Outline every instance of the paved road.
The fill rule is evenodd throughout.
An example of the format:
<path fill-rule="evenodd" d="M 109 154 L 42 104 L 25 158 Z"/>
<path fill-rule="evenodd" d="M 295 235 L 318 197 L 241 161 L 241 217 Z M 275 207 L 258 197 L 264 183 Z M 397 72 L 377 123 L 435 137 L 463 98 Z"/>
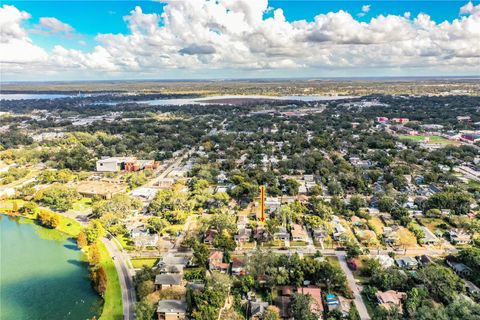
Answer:
<path fill-rule="evenodd" d="M 120 251 L 114 242 L 105 238 L 102 240 L 109 252 L 112 257 L 115 257 L 114 262 L 118 275 L 122 293 L 122 300 L 123 308 L 124 320 L 131 320 L 135 319 L 134 308 L 136 301 L 135 291 L 133 283 L 132 275 L 130 273 L 128 266 L 128 259 L 122 251 Z"/>
<path fill-rule="evenodd" d="M 353 274 L 347 265 L 345 253 L 344 251 L 336 251 L 336 255 L 340 263 L 341 268 L 346 275 L 347 280 L 350 287 L 353 293 L 354 299 L 354 303 L 359 314 L 361 320 L 367 320 L 371 319 L 368 313 L 367 309 L 363 300 L 359 289 L 355 281 Z"/>

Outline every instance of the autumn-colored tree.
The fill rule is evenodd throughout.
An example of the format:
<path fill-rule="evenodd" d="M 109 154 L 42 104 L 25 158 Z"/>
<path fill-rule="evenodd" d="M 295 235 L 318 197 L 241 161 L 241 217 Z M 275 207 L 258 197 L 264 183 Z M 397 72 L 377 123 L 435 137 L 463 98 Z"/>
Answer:
<path fill-rule="evenodd" d="M 16 212 L 15 213 L 19 211 L 18 205 L 17 201 L 13 201 L 12 208 L 12 212 Z"/>
<path fill-rule="evenodd" d="M 96 268 L 98 269 L 92 268 L 90 273 L 91 281 L 92 279 L 94 289 L 103 297 L 107 287 L 107 276 L 105 271 L 103 267 Z"/>
<path fill-rule="evenodd" d="M 104 268 L 102 267 L 100 267 L 97 271 L 97 278 L 96 289 L 98 293 L 102 296 L 103 296 L 106 290 L 107 286 L 107 275 Z"/>
<path fill-rule="evenodd" d="M 89 249 L 89 263 L 91 266 L 95 266 L 99 265 L 100 261 L 100 253 L 98 247 L 96 243 L 95 243 L 91 245 Z"/>
<path fill-rule="evenodd" d="M 83 231 L 79 233 L 77 237 L 77 245 L 81 248 L 83 249 L 84 248 L 88 245 L 87 239 L 85 234 Z"/>

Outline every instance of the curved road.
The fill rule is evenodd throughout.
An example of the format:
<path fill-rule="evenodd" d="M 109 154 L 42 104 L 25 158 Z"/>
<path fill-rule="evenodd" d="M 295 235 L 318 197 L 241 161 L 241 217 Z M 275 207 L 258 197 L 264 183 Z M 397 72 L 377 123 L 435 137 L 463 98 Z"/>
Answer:
<path fill-rule="evenodd" d="M 114 258 L 114 262 L 117 272 L 122 292 L 123 316 L 123 320 L 131 320 L 135 319 L 134 308 L 136 301 L 135 288 L 134 290 L 133 280 L 128 267 L 128 259 L 123 252 L 119 250 L 117 246 L 113 241 L 106 238 L 103 238 L 102 240 L 110 254 Z"/>

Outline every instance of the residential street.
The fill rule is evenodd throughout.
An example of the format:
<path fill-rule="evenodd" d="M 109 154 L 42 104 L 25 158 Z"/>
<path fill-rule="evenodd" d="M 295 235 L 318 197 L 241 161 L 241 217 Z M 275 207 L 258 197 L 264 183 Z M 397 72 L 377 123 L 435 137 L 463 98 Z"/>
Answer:
<path fill-rule="evenodd" d="M 354 302 L 361 319 L 364 320 L 370 319 L 368 312 L 363 300 L 360 292 L 354 278 L 353 274 L 347 265 L 345 253 L 344 251 L 336 251 L 336 255 L 340 263 L 341 268 L 346 275 L 348 283 L 353 293 L 354 298 Z"/>
<path fill-rule="evenodd" d="M 135 318 L 134 313 L 134 308 L 136 301 L 135 291 L 133 283 L 132 275 L 129 271 L 128 265 L 128 261 L 123 252 L 121 252 L 113 241 L 105 238 L 102 240 L 109 252 L 112 257 L 115 257 L 113 261 L 117 270 L 118 277 L 122 292 L 122 300 L 123 308 L 124 320 L 132 320 Z"/>

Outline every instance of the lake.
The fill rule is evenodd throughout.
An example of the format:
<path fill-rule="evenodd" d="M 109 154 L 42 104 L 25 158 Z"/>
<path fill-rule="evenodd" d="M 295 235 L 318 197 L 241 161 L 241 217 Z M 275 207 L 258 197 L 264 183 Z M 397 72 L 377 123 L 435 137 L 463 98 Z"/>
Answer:
<path fill-rule="evenodd" d="M 224 104 L 229 104 L 224 101 L 239 99 L 238 100 L 246 99 L 257 100 L 271 100 L 294 101 L 315 102 L 355 98 L 354 96 L 328 96 L 306 95 L 276 96 L 248 95 L 218 95 L 216 96 L 211 96 L 199 98 L 189 98 L 167 99 L 156 99 L 150 100 L 128 101 L 130 100 L 111 102 L 99 102 L 95 104 L 115 105 L 128 102 L 135 103 L 141 103 L 154 106 L 173 105 L 185 105 L 190 104 L 195 105 Z"/>
<path fill-rule="evenodd" d="M 53 99 L 70 97 L 70 95 L 56 94 L 8 94 L 0 93 L 0 100 L 16 100 L 37 99 Z"/>
<path fill-rule="evenodd" d="M 102 301 L 96 292 L 92 289 L 88 274 L 88 270 L 84 254 L 79 250 L 74 241 L 56 230 L 51 230 L 35 225 L 32 221 L 21 218 L 14 218 L 0 214 L 0 246 L 1 252 L 0 271 L 0 319 L 5 320 L 79 319 L 77 320 L 90 319 L 94 316 L 99 317 L 102 307 Z"/>

